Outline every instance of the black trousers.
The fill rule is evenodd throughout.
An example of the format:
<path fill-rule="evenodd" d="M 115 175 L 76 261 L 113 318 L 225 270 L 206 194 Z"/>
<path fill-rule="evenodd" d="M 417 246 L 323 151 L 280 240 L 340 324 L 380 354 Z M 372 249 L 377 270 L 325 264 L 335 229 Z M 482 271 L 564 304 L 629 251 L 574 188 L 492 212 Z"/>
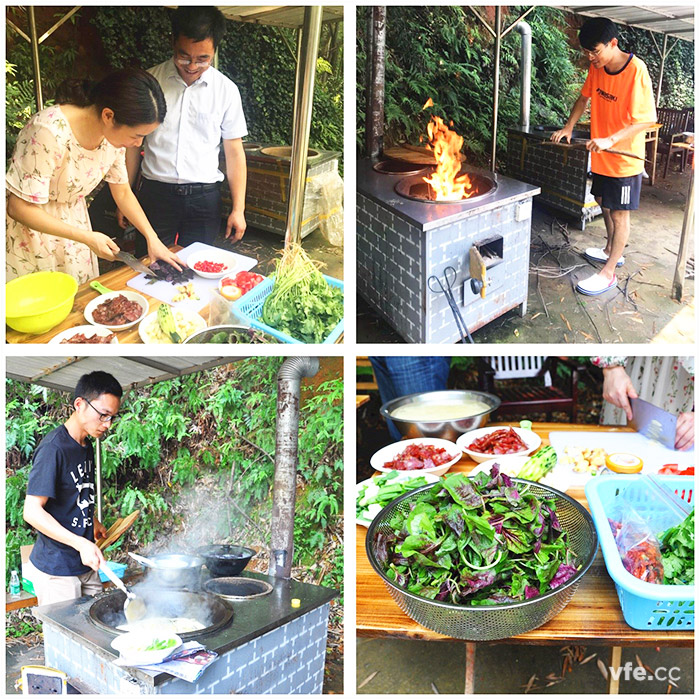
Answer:
<path fill-rule="evenodd" d="M 178 244 L 184 247 L 194 242 L 211 243 L 220 231 L 222 207 L 220 183 L 213 185 L 176 185 L 158 182 L 142 177 L 137 197 L 149 221 L 164 244 L 170 246 L 174 244 L 176 236 Z M 147 254 L 147 246 L 144 236 L 136 236 L 136 256 L 141 257 Z"/>

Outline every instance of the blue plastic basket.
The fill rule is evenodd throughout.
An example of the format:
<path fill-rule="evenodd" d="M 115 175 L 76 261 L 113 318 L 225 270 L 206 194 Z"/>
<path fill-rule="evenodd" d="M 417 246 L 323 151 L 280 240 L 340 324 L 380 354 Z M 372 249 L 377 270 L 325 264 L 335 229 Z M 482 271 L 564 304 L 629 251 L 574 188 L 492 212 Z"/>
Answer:
<path fill-rule="evenodd" d="M 293 344 L 303 344 L 303 342 L 265 324 L 261 319 L 263 304 L 271 292 L 274 284 L 274 277 L 268 277 L 240 299 L 234 303 L 234 307 L 239 315 L 244 316 L 250 323 L 253 328 L 265 332 L 283 342 Z M 331 344 L 336 342 L 344 330 L 344 317 L 339 322 L 330 334 L 323 342 L 323 344 Z M 328 283 L 344 292 L 344 286 L 343 281 L 323 275 Z"/>
<path fill-rule="evenodd" d="M 127 568 L 126 564 L 119 563 L 111 561 L 107 561 L 107 565 L 120 579 L 123 578 Z M 103 583 L 109 580 L 105 574 L 100 570 L 99 575 L 100 579 Z"/>
<path fill-rule="evenodd" d="M 694 629 L 694 585 L 678 586 L 654 584 L 639 580 L 625 569 L 618 551 L 608 519 L 608 513 L 615 497 L 626 490 L 638 477 L 605 475 L 589 480 L 585 487 L 585 492 L 597 531 L 607 570 L 615 583 L 625 621 L 633 628 L 641 630 L 656 629 L 672 630 L 677 629 Z M 694 478 L 682 476 L 657 476 L 656 479 L 690 505 L 694 505 Z M 646 499 L 642 502 L 635 502 L 635 493 L 625 495 L 643 517 L 665 507 L 660 501 Z"/>

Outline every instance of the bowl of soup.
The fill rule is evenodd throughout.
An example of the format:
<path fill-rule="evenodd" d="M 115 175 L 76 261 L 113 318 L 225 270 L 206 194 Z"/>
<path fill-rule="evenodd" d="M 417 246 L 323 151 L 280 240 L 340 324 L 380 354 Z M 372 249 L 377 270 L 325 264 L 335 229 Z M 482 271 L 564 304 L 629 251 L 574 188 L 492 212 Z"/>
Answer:
<path fill-rule="evenodd" d="M 411 438 L 423 437 L 438 438 L 454 441 L 461 435 L 469 431 L 483 426 L 491 413 L 497 409 L 501 402 L 498 397 L 484 392 L 465 390 L 447 390 L 412 394 L 397 398 L 384 404 L 379 411 L 384 419 L 393 423 L 402 435 Z"/>

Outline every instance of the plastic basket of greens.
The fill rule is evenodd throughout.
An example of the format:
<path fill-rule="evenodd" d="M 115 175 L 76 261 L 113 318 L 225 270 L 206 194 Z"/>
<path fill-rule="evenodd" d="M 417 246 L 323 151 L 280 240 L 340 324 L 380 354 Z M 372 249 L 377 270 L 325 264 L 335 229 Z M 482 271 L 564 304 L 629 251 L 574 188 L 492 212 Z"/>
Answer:
<path fill-rule="evenodd" d="M 335 343 L 344 330 L 344 286 L 342 281 L 323 275 L 315 264 L 306 254 L 300 246 L 291 245 L 286 248 L 281 259 L 277 263 L 275 275 L 263 281 L 236 303 L 237 311 L 249 319 L 252 327 L 265 332 L 286 343 Z"/>

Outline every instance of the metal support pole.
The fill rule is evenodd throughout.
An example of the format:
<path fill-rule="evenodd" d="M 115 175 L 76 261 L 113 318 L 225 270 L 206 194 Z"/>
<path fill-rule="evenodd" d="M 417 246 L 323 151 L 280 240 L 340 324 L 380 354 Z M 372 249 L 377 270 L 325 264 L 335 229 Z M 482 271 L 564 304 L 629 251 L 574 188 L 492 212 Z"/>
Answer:
<path fill-rule="evenodd" d="M 369 24 L 371 52 L 367 54 L 367 60 L 369 65 L 368 76 L 369 74 L 366 126 L 367 155 L 371 158 L 378 157 L 383 147 L 384 106 L 385 86 L 385 57 L 386 35 L 386 6 L 376 6 L 371 9 L 371 20 Z"/>
<path fill-rule="evenodd" d="M 95 487 L 96 491 L 95 496 L 95 514 L 98 521 L 102 523 L 102 451 L 102 446 L 100 438 L 96 439 L 94 454 L 95 456 Z"/>
<path fill-rule="evenodd" d="M 672 287 L 672 298 L 678 301 L 682 301 L 683 295 L 686 270 L 688 245 L 691 239 L 694 228 L 694 172 L 695 168 L 694 163 L 691 172 L 688 194 L 680 240 L 679 249 Z"/>
<path fill-rule="evenodd" d="M 662 83 L 664 71 L 667 45 L 668 39 L 668 35 L 664 34 L 663 44 L 661 52 L 661 62 L 658 83 L 657 87 L 656 102 L 657 107 L 659 106 L 659 102 L 660 98 Z"/>
<path fill-rule="evenodd" d="M 28 10 L 30 34 L 30 42 L 34 75 L 34 82 L 36 106 L 37 111 L 43 110 L 43 102 L 41 82 L 41 76 L 39 58 L 39 44 L 37 34 L 34 6 L 28 6 Z"/>
<path fill-rule="evenodd" d="M 495 46 L 494 69 L 493 106 L 492 135 L 492 144 L 490 166 L 491 171 L 495 171 L 496 165 L 497 134 L 498 118 L 499 96 L 499 82 L 500 62 L 501 40 L 501 19 L 502 7 L 498 4 L 495 9 Z"/>
<path fill-rule="evenodd" d="M 304 12 L 304 21 L 302 33 L 301 68 L 303 72 L 301 93 L 297 98 L 297 109 L 294 115 L 294 127 L 291 154 L 289 194 L 289 203 L 287 215 L 285 238 L 285 248 L 293 242 L 300 243 L 304 200 L 310 125 L 313 105 L 313 94 L 316 63 L 320 36 L 323 6 L 306 6 Z"/>

